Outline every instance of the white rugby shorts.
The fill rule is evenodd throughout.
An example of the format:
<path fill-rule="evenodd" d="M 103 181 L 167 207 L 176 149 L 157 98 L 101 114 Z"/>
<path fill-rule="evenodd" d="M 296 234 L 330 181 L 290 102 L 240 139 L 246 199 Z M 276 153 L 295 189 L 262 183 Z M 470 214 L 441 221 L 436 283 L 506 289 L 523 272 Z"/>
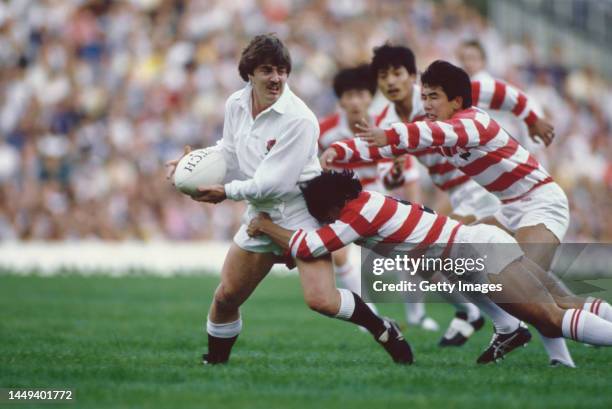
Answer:
<path fill-rule="evenodd" d="M 255 237 L 249 237 L 247 233 L 247 228 L 250 221 L 258 212 L 265 212 L 269 214 L 274 222 L 284 228 L 292 230 L 296 230 L 300 228 L 307 230 L 319 229 L 320 225 L 316 219 L 309 214 L 304 197 L 300 195 L 288 201 L 267 205 L 258 205 L 249 203 L 245 212 L 242 217 L 242 224 L 232 240 L 241 248 L 245 250 L 257 253 L 272 253 L 276 255 L 284 255 L 284 250 L 276 244 L 267 236 L 263 235 Z"/>
<path fill-rule="evenodd" d="M 485 272 L 488 274 L 498 274 L 504 270 L 509 264 L 520 257 L 524 254 L 516 240 L 506 232 L 498 227 L 485 224 L 476 224 L 478 225 L 461 226 L 457 232 L 450 254 L 451 258 L 470 258 L 475 260 L 481 258 L 485 266 Z"/>
<path fill-rule="evenodd" d="M 494 215 L 501 205 L 500 201 L 496 196 L 489 192 L 483 187 L 473 180 L 469 180 L 449 192 L 449 198 L 452 209 L 452 213 L 458 216 L 465 217 L 472 215 L 478 220 Z"/>
<path fill-rule="evenodd" d="M 556 182 L 551 182 L 538 187 L 520 199 L 509 203 L 503 204 L 501 206 L 494 216 L 507 230 L 514 233 L 520 228 L 542 224 L 557 237 L 561 243 L 568 229 L 570 218 L 568 202 L 567 196 Z"/>

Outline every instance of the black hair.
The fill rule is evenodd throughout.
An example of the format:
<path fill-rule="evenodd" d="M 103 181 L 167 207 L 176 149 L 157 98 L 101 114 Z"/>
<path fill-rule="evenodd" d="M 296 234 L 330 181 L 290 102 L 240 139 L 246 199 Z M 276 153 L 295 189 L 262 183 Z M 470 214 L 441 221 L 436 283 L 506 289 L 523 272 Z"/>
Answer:
<path fill-rule="evenodd" d="M 386 70 L 392 67 L 405 67 L 409 74 L 416 74 L 416 63 L 414 54 L 410 48 L 402 46 L 393 46 L 389 44 L 385 44 L 382 46 L 373 49 L 374 55 L 371 64 L 371 69 L 373 74 L 376 75 L 379 70 Z"/>
<path fill-rule="evenodd" d="M 472 95 L 471 82 L 468 74 L 462 69 L 446 61 L 438 60 L 432 63 L 421 75 L 421 81 L 424 86 L 436 87 L 440 87 L 446 95 L 449 101 L 457 97 L 463 97 L 462 109 L 466 109 L 472 106 Z"/>
<path fill-rule="evenodd" d="M 343 93 L 352 90 L 366 90 L 370 92 L 370 94 L 374 95 L 376 91 L 377 85 L 374 77 L 373 77 L 368 64 L 364 64 L 356 67 L 341 69 L 335 76 L 333 80 L 333 87 L 337 98 L 341 98 Z"/>
<path fill-rule="evenodd" d="M 291 71 L 291 58 L 287 48 L 275 34 L 263 34 L 255 36 L 248 45 L 242 52 L 238 68 L 241 77 L 244 81 L 248 81 L 248 75 L 252 75 L 256 67 L 263 64 L 270 64 L 277 67 L 285 68 L 288 75 Z"/>
<path fill-rule="evenodd" d="M 487 55 L 484 48 L 480 42 L 477 40 L 473 39 L 471 40 L 466 40 L 461 43 L 462 48 L 463 47 L 471 47 L 477 49 L 481 55 L 482 59 L 486 61 L 487 57 Z"/>
<path fill-rule="evenodd" d="M 357 198 L 362 189 L 361 183 L 356 179 L 353 171 L 349 170 L 338 171 L 324 170 L 320 175 L 308 181 L 301 184 L 300 188 L 306 201 L 307 207 L 311 215 L 320 221 L 324 220 L 328 212 L 334 207 L 342 208 L 350 200 Z"/>

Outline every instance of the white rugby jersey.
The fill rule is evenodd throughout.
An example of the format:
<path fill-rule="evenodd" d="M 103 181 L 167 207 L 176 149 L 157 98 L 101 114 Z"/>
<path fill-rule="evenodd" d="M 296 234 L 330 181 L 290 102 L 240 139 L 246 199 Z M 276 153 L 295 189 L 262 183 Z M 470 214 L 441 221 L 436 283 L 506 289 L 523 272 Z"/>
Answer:
<path fill-rule="evenodd" d="M 453 219 L 432 212 L 421 205 L 402 202 L 390 197 L 374 192 L 362 191 L 358 197 L 346 203 L 341 212 L 339 219 L 332 223 L 313 231 L 297 230 L 291 238 L 289 251 L 294 258 L 308 259 L 330 253 L 353 242 L 363 247 L 372 248 L 381 243 L 400 244 L 397 249 L 408 251 L 426 251 L 434 244 L 442 244 L 434 249 L 438 254 L 429 254 L 434 257 L 448 253 L 461 224 Z"/>
<path fill-rule="evenodd" d="M 216 146 L 223 152 L 228 168 L 225 187 L 227 198 L 234 200 L 246 200 L 255 204 L 272 204 L 293 199 L 301 194 L 298 184 L 318 176 L 321 170 L 317 155 L 317 143 L 319 128 L 316 117 L 301 99 L 294 94 L 286 83 L 282 94 L 276 102 L 253 119 L 251 112 L 252 86 L 248 83 L 244 88 L 231 95 L 226 102 L 223 136 Z"/>
<path fill-rule="evenodd" d="M 532 190 L 541 185 L 552 182 L 552 178 L 536 159 L 515 140 L 484 111 L 478 108 L 473 107 L 457 113 L 448 121 L 418 121 L 411 123 L 394 123 L 386 132 L 388 145 L 381 148 L 369 147 L 365 141 L 358 139 L 348 142 L 335 143 L 333 147 L 337 153 L 336 162 L 341 163 L 366 160 L 376 160 L 382 157 L 390 157 L 434 147 L 446 157 L 449 163 L 460 170 L 496 196 L 505 203 L 519 199 Z"/>

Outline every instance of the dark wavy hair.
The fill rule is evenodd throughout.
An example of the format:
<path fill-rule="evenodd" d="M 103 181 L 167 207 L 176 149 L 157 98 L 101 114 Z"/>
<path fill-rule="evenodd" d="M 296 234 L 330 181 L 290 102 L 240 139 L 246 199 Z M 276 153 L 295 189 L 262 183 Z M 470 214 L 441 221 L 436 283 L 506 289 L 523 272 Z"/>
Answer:
<path fill-rule="evenodd" d="M 263 64 L 270 64 L 277 67 L 281 67 L 285 68 L 288 75 L 291 71 L 292 64 L 288 49 L 274 33 L 256 35 L 242 52 L 238 68 L 241 77 L 244 81 L 248 81 L 248 75 L 252 75 L 256 67 Z"/>
<path fill-rule="evenodd" d="M 349 170 L 338 171 L 324 170 L 320 175 L 308 181 L 301 184 L 300 188 L 306 201 L 307 207 L 311 215 L 320 221 L 324 220 L 329 210 L 335 207 L 343 208 L 347 201 L 357 198 L 362 189 L 361 183 L 356 179 L 353 171 Z"/>
<path fill-rule="evenodd" d="M 372 74 L 377 75 L 379 70 L 386 70 L 392 67 L 396 68 L 399 67 L 405 67 L 409 74 L 416 74 L 417 70 L 416 69 L 415 55 L 410 48 L 403 46 L 394 46 L 389 44 L 385 44 L 381 46 L 373 49 L 374 54 L 371 64 Z"/>
<path fill-rule="evenodd" d="M 433 87 L 441 87 L 449 101 L 457 97 L 462 97 L 462 108 L 465 109 L 472 106 L 472 93 L 471 82 L 468 74 L 462 69 L 446 61 L 438 60 L 429 65 L 429 66 L 421 76 L 421 84 Z"/>
<path fill-rule="evenodd" d="M 375 94 L 377 86 L 375 78 L 371 72 L 368 64 L 364 64 L 356 67 L 346 68 L 339 71 L 335 76 L 333 82 L 333 88 L 337 98 L 341 98 L 343 93 L 352 90 L 367 90 L 373 95 Z"/>

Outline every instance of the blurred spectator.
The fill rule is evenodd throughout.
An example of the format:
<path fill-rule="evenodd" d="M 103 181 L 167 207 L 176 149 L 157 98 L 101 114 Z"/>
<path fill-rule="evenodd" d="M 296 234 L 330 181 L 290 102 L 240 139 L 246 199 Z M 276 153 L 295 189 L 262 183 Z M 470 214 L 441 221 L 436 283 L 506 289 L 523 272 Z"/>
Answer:
<path fill-rule="evenodd" d="M 489 70 L 531 92 L 557 126 L 557 139 L 548 152 L 550 169 L 569 194 L 572 206 L 571 239 L 611 240 L 612 232 L 610 190 L 612 186 L 610 127 L 612 120 L 612 87 L 591 67 L 565 67 L 562 47 L 555 47 L 547 61 L 528 39 L 508 45 L 484 17 L 458 0 L 426 1 L 245 0 L 238 2 L 219 0 L 91 0 L 11 0 L 0 2 L 0 197 L 0 239 L 103 239 L 107 240 L 168 238 L 177 240 L 230 238 L 240 220 L 243 204 L 229 203 L 205 207 L 174 191 L 164 179 L 163 162 L 179 156 L 185 143 L 197 147 L 211 145 L 221 136 L 224 99 L 243 85 L 234 66 L 247 40 L 257 33 L 276 31 L 291 51 L 295 66 L 288 82 L 320 117 L 334 109 L 335 99 L 329 83 L 338 68 L 370 60 L 371 48 L 387 41 L 406 44 L 414 49 L 421 69 L 437 58 L 453 59 L 457 45 L 466 38 L 478 38 L 484 44 L 492 64 Z"/>

